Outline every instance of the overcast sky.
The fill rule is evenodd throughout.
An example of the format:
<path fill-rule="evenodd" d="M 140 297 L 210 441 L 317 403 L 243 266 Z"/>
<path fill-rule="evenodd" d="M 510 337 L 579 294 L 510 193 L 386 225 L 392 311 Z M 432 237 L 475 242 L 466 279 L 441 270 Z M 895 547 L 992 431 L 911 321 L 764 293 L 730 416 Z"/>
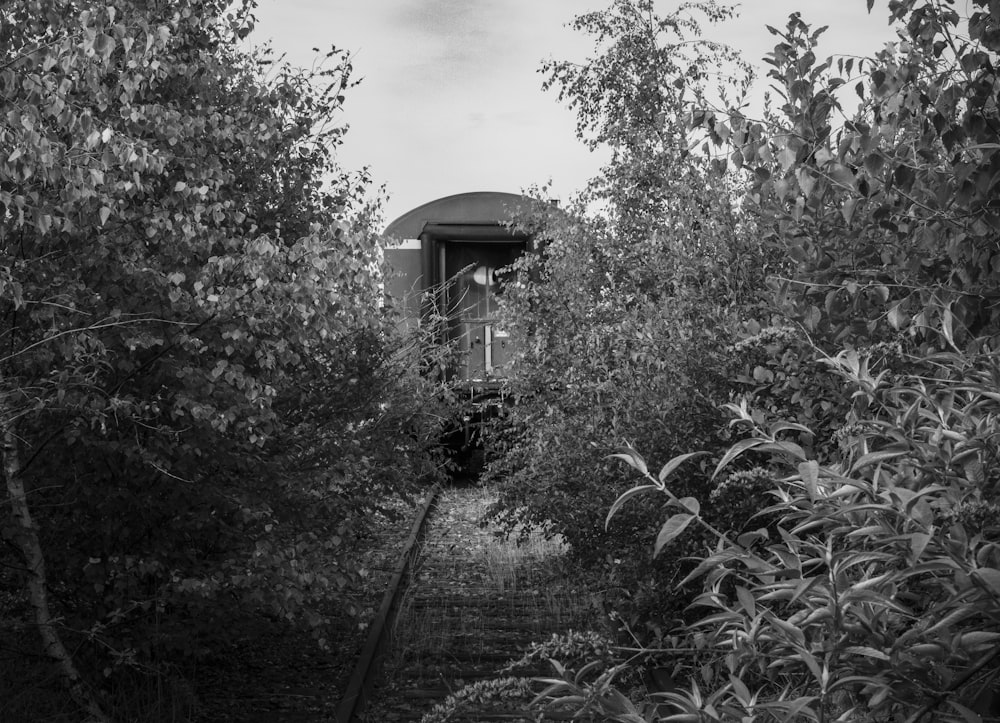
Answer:
<path fill-rule="evenodd" d="M 384 213 L 386 222 L 425 202 L 453 193 L 486 190 L 514 192 L 552 180 L 554 195 L 567 198 L 597 172 L 601 161 L 576 139 L 573 113 L 558 103 L 555 92 L 543 92 L 538 68 L 544 58 L 583 60 L 592 49 L 590 41 L 565 27 L 575 15 L 607 6 L 600 0 L 258 0 L 256 43 L 271 37 L 275 49 L 297 65 L 310 66 L 315 58 L 313 46 L 325 50 L 333 45 L 353 52 L 356 76 L 364 81 L 347 95 L 343 118 L 351 127 L 340 155 L 344 168 L 371 167 L 376 184 L 386 184 L 390 197 Z M 790 12 L 799 11 L 814 27 L 829 25 L 820 53 L 869 55 L 894 36 L 887 25 L 887 0 L 877 0 L 872 15 L 867 14 L 865 0 L 743 0 L 739 20 L 707 29 L 706 36 L 735 46 L 755 65 L 775 44 L 765 25 L 783 27 Z M 677 0 L 659 0 L 658 5 L 664 13 L 677 5 Z"/>

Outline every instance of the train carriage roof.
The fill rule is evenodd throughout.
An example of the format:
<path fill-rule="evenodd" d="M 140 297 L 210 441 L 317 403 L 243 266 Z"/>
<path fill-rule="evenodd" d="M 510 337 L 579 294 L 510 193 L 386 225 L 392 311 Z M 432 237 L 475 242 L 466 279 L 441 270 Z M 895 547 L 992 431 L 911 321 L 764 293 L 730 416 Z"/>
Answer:
<path fill-rule="evenodd" d="M 418 238 L 428 223 L 454 225 L 502 224 L 508 222 L 515 213 L 528 210 L 535 201 L 529 197 L 518 194 L 502 192 L 478 191 L 447 196 L 424 204 L 400 216 L 386 227 L 383 236 L 389 238 L 407 239 Z"/>

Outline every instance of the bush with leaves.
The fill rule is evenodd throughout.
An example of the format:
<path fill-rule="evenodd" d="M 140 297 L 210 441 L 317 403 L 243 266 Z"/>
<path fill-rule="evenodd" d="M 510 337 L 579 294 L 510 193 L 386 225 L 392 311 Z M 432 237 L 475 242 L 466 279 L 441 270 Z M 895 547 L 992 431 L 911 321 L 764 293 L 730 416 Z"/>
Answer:
<path fill-rule="evenodd" d="M 782 479 L 765 514 L 779 518 L 776 529 L 759 528 L 731 537 L 708 523 L 694 498 L 678 498 L 666 482 L 692 454 L 674 459 L 646 485 L 624 494 L 611 511 L 643 492 L 658 489 L 679 512 L 665 521 L 656 546 L 666 548 L 690 526 L 701 526 L 719 540 L 715 553 L 703 558 L 689 579 L 703 578 L 703 590 L 695 605 L 709 611 L 688 628 L 678 647 L 695 653 L 684 667 L 691 677 L 689 688 L 662 696 L 698 721 L 787 720 L 789 716 L 818 721 L 893 720 L 973 720 L 996 712 L 995 688 L 1000 672 L 1000 538 L 994 518 L 998 488 L 996 422 L 1000 417 L 1000 367 L 994 354 L 970 356 L 946 352 L 921 362 L 920 372 L 890 385 L 867 374 L 855 353 L 826 360 L 849 394 L 864 401 L 865 414 L 858 419 L 858 429 L 838 463 L 822 465 L 786 436 L 799 426 L 783 422 L 761 425 L 743 408 L 731 406 L 737 424 L 748 426 L 752 435 L 732 446 L 717 464 L 715 476 L 751 449 L 772 455 L 773 473 Z M 642 472 L 646 464 L 636 454 L 628 461 Z"/>
<path fill-rule="evenodd" d="M 558 210 L 545 203 L 519 223 L 541 240 L 540 251 L 519 261 L 520 283 L 507 285 L 503 301 L 504 323 L 524 340 L 510 380 L 511 412 L 490 442 L 488 475 L 500 491 L 494 515 L 512 528 L 524 522 L 564 536 L 581 562 L 601 571 L 609 588 L 629 591 L 634 605 L 667 605 L 664 615 L 679 613 L 657 590 L 679 580 L 679 557 L 649 566 L 641 552 L 651 545 L 658 511 L 637 510 L 621 517 L 610 532 L 603 527 L 604 512 L 626 483 L 605 456 L 625 438 L 635 445 L 669 454 L 678 449 L 725 443 L 715 435 L 722 419 L 716 406 L 727 399 L 727 345 L 735 340 L 740 305 L 749 303 L 767 264 L 752 226 L 733 203 L 729 182 L 689 154 L 684 103 L 711 85 L 711 69 L 730 56 L 724 48 L 697 40 L 700 17 L 716 20 L 728 13 L 714 3 L 693 3 L 661 18 L 647 1 L 622 1 L 607 10 L 579 17 L 575 26 L 594 36 L 598 51 L 585 67 L 555 62 L 545 68 L 550 82 L 578 111 L 581 137 L 615 152 L 611 163 L 576 203 Z M 692 490 L 707 493 L 707 478 L 691 481 Z"/>
<path fill-rule="evenodd" d="M 478 708 L 488 705 L 495 712 L 499 703 L 521 712 L 533 701 L 550 699 L 556 690 L 561 693 L 554 706 L 546 709 L 546 714 L 575 709 L 588 695 L 593 697 L 595 688 L 611 691 L 613 697 L 621 697 L 612 689 L 612 682 L 618 680 L 621 672 L 627 668 L 612 640 L 602 634 L 591 631 L 583 632 L 571 630 L 564 634 L 553 634 L 547 641 L 532 644 L 522 657 L 510 663 L 498 672 L 504 677 L 480 681 L 464 686 L 422 718 L 422 723 L 444 723 L 455 720 L 460 716 L 475 716 Z M 550 680 L 540 680 L 523 677 L 523 670 L 537 668 L 540 664 L 551 665 L 559 678 Z M 575 700 L 574 695 L 585 691 L 584 696 Z"/>
<path fill-rule="evenodd" d="M 714 477 L 744 460 L 775 480 L 760 526 L 734 535 L 711 523 L 697 499 L 668 479 L 694 455 L 680 455 L 653 478 L 636 452 L 624 455 L 649 481 L 619 499 L 612 511 L 642 492 L 660 490 L 674 511 L 661 528 L 657 548 L 667 549 L 694 527 L 718 540 L 686 582 L 702 579 L 704 617 L 666 637 L 688 686 L 658 697 L 676 707 L 676 720 L 953 721 L 995 720 L 1000 630 L 1000 564 L 996 525 L 998 384 L 993 186 L 997 149 L 995 75 L 999 20 L 994 5 L 976 0 L 969 18 L 962 18 L 948 3 L 893 0 L 889 12 L 904 25 L 901 40 L 865 63 L 869 75 L 855 87 L 864 104 L 838 129 L 834 119 L 845 85 L 853 60 L 816 62 L 817 35 L 795 14 L 770 60 L 786 104 L 765 123 L 699 111 L 693 120 L 730 147 L 730 163 L 751 171 L 749 200 L 772 241 L 786 250 L 794 265 L 772 284 L 776 309 L 799 328 L 793 336 L 752 338 L 753 365 L 735 380 L 749 399 L 728 406 L 745 435 L 720 456 Z M 608 719 L 641 721 L 607 710 Z"/>
<path fill-rule="evenodd" d="M 367 177 L 340 170 L 334 156 L 344 129 L 338 118 L 351 78 L 350 61 L 336 49 L 311 72 L 274 63 L 265 51 L 246 51 L 243 41 L 253 27 L 252 5 L 200 0 L 100 3 L 63 0 L 12 0 L 0 9 L 0 430 L 4 507 L 1 520 L 5 560 L 26 593 L 26 613 L 77 702 L 97 720 L 106 717 L 68 651 L 75 648 L 99 672 L 109 660 L 131 660 L 153 649 L 203 650 L 198 634 L 218 635 L 233 604 L 321 624 L 317 603 L 335 604 L 357 571 L 349 543 L 386 491 L 402 492 L 435 466 L 427 447 L 437 425 L 432 409 L 415 406 L 429 382 L 407 373 L 391 316 L 378 311 L 376 209 L 363 201 Z"/>
<path fill-rule="evenodd" d="M 756 209 L 764 236 L 787 253 L 793 263 L 788 274 L 773 280 L 777 307 L 811 333 L 838 343 L 882 342 L 897 329 L 919 336 L 926 327 L 944 327 L 946 345 L 986 339 L 997 334 L 998 251 L 994 240 L 1000 220 L 996 206 L 998 151 L 997 58 L 1000 47 L 996 6 L 986 0 L 974 0 L 968 18 L 944 0 L 892 0 L 889 19 L 900 27 L 900 38 L 870 59 L 816 57 L 822 29 L 814 30 L 796 13 L 784 30 L 771 29 L 780 40 L 766 60 L 782 103 L 768 119 L 756 120 L 739 111 L 699 110 L 692 119 L 727 150 L 729 166 L 743 171 L 748 182 L 747 207 Z M 855 111 L 850 109 L 850 98 L 861 99 Z"/>

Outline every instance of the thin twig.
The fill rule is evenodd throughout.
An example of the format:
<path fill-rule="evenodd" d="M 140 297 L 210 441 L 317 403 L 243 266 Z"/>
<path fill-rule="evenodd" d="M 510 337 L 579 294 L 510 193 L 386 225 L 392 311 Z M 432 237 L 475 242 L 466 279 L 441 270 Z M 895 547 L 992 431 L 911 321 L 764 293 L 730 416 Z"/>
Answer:
<path fill-rule="evenodd" d="M 949 695 L 962 686 L 978 673 L 997 657 L 1000 653 L 1000 647 L 996 647 L 987 655 L 981 658 L 979 662 L 956 679 L 943 691 L 937 695 L 919 711 L 906 721 L 906 723 L 918 723 L 926 714 L 931 712 L 948 699 Z"/>

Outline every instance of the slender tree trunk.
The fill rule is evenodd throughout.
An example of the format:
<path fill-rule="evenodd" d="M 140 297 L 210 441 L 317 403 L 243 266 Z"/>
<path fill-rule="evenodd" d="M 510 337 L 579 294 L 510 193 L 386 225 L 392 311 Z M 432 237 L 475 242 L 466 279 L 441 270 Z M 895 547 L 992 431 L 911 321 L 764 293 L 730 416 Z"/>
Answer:
<path fill-rule="evenodd" d="M 0 453 L 2 457 L 2 471 L 10 507 L 10 521 L 2 526 L 3 536 L 13 543 L 20 552 L 28 572 L 27 587 L 36 625 L 40 635 L 44 652 L 54 663 L 73 700 L 90 715 L 92 722 L 111 723 L 111 719 L 104 713 L 98 702 L 84 683 L 54 624 L 48 601 L 46 569 L 37 529 L 31 516 L 21 472 L 21 462 L 15 422 L 1 423 Z M 0 415 L 7 411 L 0 406 Z"/>

